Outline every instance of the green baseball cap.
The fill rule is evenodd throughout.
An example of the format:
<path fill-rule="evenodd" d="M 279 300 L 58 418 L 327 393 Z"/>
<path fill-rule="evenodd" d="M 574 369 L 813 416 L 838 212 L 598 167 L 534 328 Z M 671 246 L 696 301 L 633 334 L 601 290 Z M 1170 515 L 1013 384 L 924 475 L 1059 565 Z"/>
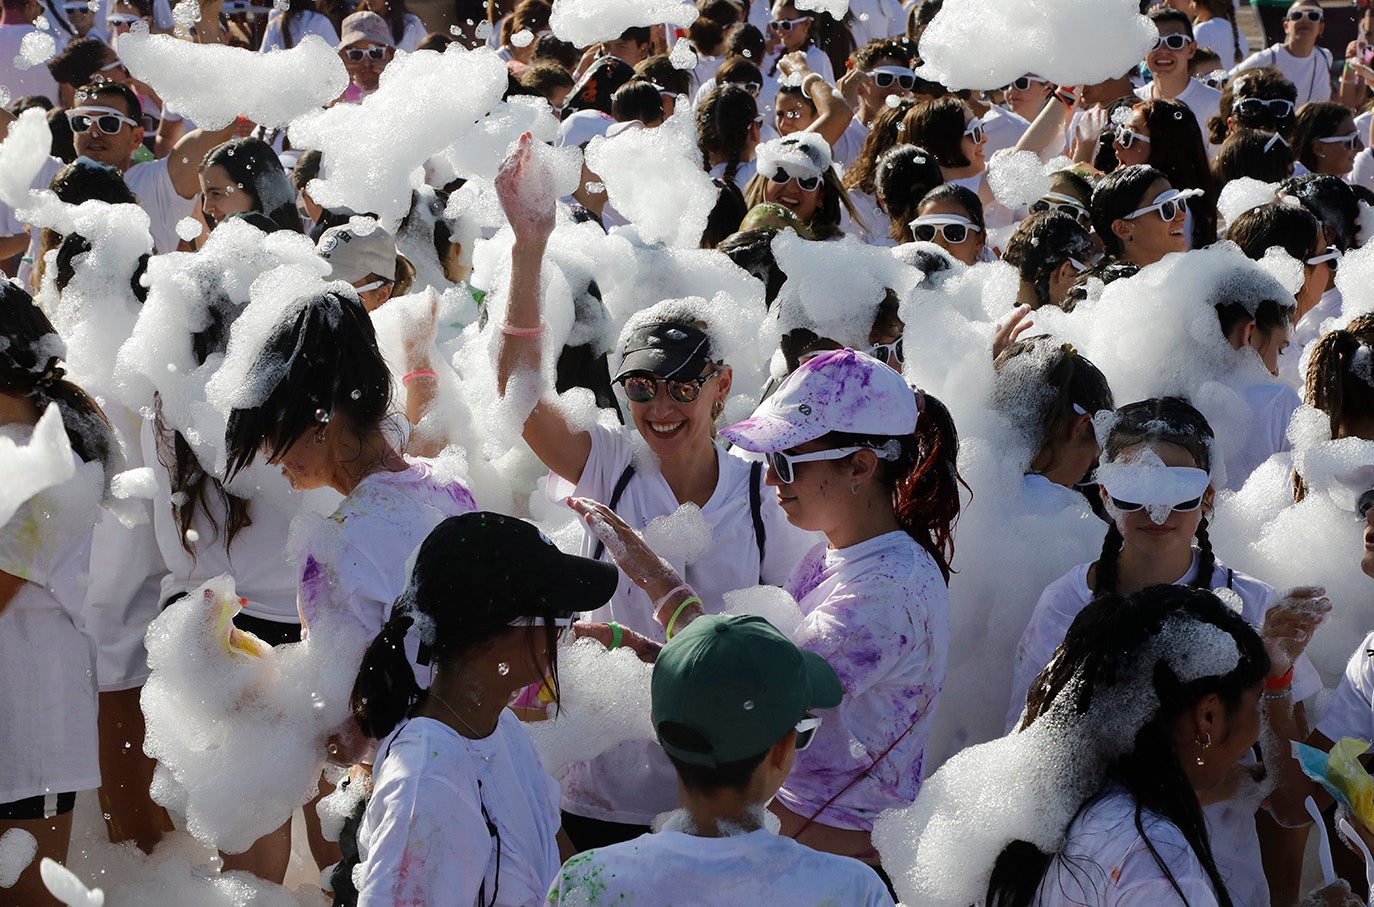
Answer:
<path fill-rule="evenodd" d="M 760 755 L 782 739 L 811 709 L 838 707 L 843 692 L 835 670 L 820 655 L 800 649 L 763 617 L 710 615 L 696 619 L 661 650 L 653 669 L 651 683 L 652 711 L 660 745 L 673 757 L 687 763 L 712 767 Z M 660 727 L 667 722 L 682 724 L 709 742 L 707 750 L 684 749 L 665 740 Z"/>

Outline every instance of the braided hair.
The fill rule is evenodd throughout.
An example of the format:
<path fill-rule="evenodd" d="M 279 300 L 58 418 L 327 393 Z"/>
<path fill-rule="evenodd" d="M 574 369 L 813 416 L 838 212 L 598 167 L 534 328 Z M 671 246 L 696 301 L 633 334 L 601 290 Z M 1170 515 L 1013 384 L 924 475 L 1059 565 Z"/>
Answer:
<path fill-rule="evenodd" d="M 757 103 L 748 90 L 738 84 L 724 83 L 712 88 L 704 97 L 696 112 L 698 144 L 708 171 L 712 154 L 725 158 L 726 164 L 724 179 L 734 184 L 740 164 L 745 163 L 750 132 L 757 116 Z"/>
<path fill-rule="evenodd" d="M 1374 341 L 1374 313 L 1356 316 L 1344 329 L 1328 332 L 1318 341 L 1311 354 L 1306 377 L 1305 402 L 1325 413 L 1329 419 L 1332 438 L 1349 437 L 1352 422 L 1374 419 Z"/>
<path fill-rule="evenodd" d="M 1104 444 L 1103 461 L 1113 462 L 1125 449 L 1153 442 L 1166 442 L 1182 448 L 1191 455 L 1197 468 L 1210 472 L 1212 461 L 1211 444 L 1215 436 L 1205 417 L 1185 400 L 1177 397 L 1150 398 L 1116 409 Z M 1099 558 L 1095 563 L 1094 597 L 1117 593 L 1118 561 L 1125 539 L 1114 520 L 1109 525 Z M 1196 531 L 1195 538 L 1199 551 L 1198 568 L 1187 584 L 1204 589 L 1211 589 L 1211 579 L 1216 563 L 1207 528 L 1208 521 L 1204 514 Z"/>

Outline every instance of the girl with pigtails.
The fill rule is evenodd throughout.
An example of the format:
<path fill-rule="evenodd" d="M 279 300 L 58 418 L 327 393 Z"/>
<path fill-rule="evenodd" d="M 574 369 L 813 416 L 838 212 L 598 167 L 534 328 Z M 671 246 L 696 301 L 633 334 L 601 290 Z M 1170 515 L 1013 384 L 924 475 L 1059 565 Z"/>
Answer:
<path fill-rule="evenodd" d="M 1311 352 L 1306 375 L 1305 402 L 1328 415 L 1332 439 L 1351 437 L 1374 440 L 1374 313 L 1356 316 L 1345 328 L 1328 332 L 1317 341 Z"/>
<path fill-rule="evenodd" d="M 710 176 L 733 183 L 742 192 L 757 171 L 753 153 L 760 139 L 757 102 L 747 89 L 737 84 L 723 83 L 710 90 L 696 109 L 698 144 Z"/>
<path fill-rule="evenodd" d="M 1034 686 L 1076 616 L 1094 600 L 1109 595 L 1131 595 L 1160 584 L 1193 586 L 1204 590 L 1225 589 L 1227 599 L 1238 599 L 1240 615 L 1256 628 L 1263 626 L 1269 609 L 1299 607 L 1313 598 L 1311 590 L 1292 593 L 1300 602 L 1278 598 L 1272 586 L 1223 566 L 1215 557 L 1208 531 L 1208 518 L 1213 506 L 1213 432 L 1203 415 L 1181 398 L 1165 397 L 1133 403 L 1116 410 L 1107 421 L 1101 465 L 1095 473 L 1102 500 L 1110 519 L 1099 560 L 1077 566 L 1044 590 L 1018 647 L 1013 688 L 1013 710 L 1040 695 Z M 1269 898 L 1254 819 L 1258 803 L 1237 795 L 1204 808 L 1214 855 L 1236 904 L 1267 903 Z M 1288 693 L 1299 703 L 1318 691 L 1322 682 L 1304 655 L 1285 677 L 1266 682 L 1267 692 Z"/>

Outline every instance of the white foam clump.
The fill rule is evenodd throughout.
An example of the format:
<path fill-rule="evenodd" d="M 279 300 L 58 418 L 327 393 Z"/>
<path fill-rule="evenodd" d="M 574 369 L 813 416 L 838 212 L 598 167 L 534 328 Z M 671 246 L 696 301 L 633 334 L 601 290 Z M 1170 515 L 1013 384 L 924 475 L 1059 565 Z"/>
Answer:
<path fill-rule="evenodd" d="M 0 144 L 0 200 L 16 210 L 22 218 L 28 216 L 28 208 L 33 202 L 32 186 L 40 171 L 48 163 L 52 142 L 52 134 L 43 111 L 37 107 L 24 112 L 10 127 L 4 142 Z"/>
<path fill-rule="evenodd" d="M 226 622 L 240 607 L 231 577 L 222 574 L 168 607 L 151 625 L 146 638 L 150 675 L 141 698 L 148 725 L 144 750 L 158 762 L 151 790 L 153 799 L 186 818 L 187 830 L 200 841 L 230 854 L 245 851 L 256 839 L 284 824 L 294 809 L 315 795 L 329 735 L 349 719 L 349 697 L 367 641 L 350 616 L 318 607 L 306 641 L 253 652 L 240 645 L 225 646 L 230 634 Z M 319 567 L 303 581 L 303 597 L 319 597 L 335 579 Z M 252 781 L 240 781 L 244 766 L 254 766 Z"/>
<path fill-rule="evenodd" d="M 40 875 L 49 892 L 59 901 L 68 907 L 101 907 L 104 903 L 104 895 L 101 889 L 89 889 L 69 870 L 52 859 L 45 857 L 40 864 Z"/>
<path fill-rule="evenodd" d="M 78 859 L 75 846 L 69 868 L 45 858 L 39 867 L 45 884 L 58 900 L 71 907 L 221 907 L 323 907 L 323 897 L 302 889 L 294 895 L 282 887 L 243 871 L 222 871 L 203 862 L 198 864 L 185 850 L 187 843 L 178 832 L 166 836 L 153 855 L 145 855 L 131 846 L 107 848 L 102 841 L 95 847 L 109 856 L 105 861 L 91 859 L 85 848 Z M 99 879 L 104 888 L 87 888 L 82 877 Z"/>
<path fill-rule="evenodd" d="M 631 128 L 612 138 L 597 136 L 586 149 L 586 165 L 603 180 L 613 209 L 632 221 L 643 239 L 681 248 L 698 248 L 709 214 L 716 204 L 717 190 L 702 164 L 691 109 L 686 104 L 658 128 Z"/>
<path fill-rule="evenodd" d="M 430 50 L 398 55 L 382 73 L 378 90 L 358 104 L 342 104 L 297 118 L 291 127 L 292 143 L 322 151 L 322 172 L 308 187 L 312 198 L 326 207 L 343 207 L 376 214 L 392 230 L 409 208 L 412 190 L 423 184 L 423 163 L 469 132 L 501 98 L 507 86 L 508 74 L 504 64 L 490 48 L 468 51 L 455 42 L 442 54 Z"/>
<path fill-rule="evenodd" d="M 652 666 L 643 662 L 627 647 L 608 652 L 600 643 L 592 640 L 580 640 L 559 650 L 558 669 L 561 706 L 556 710 L 550 706 L 548 720 L 529 723 L 524 726 L 547 772 L 555 776 L 569 764 L 593 759 L 623 742 L 631 740 L 655 740 L 655 733 L 650 718 L 650 681 Z"/>
<path fill-rule="evenodd" d="M 685 35 L 675 42 L 669 55 L 669 60 L 674 69 L 687 71 L 695 69 L 699 61 L 689 39 Z"/>
<path fill-rule="evenodd" d="M 1227 182 L 1221 190 L 1217 203 L 1217 212 L 1225 224 L 1233 223 L 1240 215 L 1256 207 L 1275 202 L 1277 197 L 1275 184 L 1265 182 L 1249 177 L 1240 177 Z"/>
<path fill-rule="evenodd" d="M 1051 171 L 1034 151 L 996 153 L 987 163 L 987 182 L 998 202 L 1009 208 L 1028 206 L 1051 190 Z"/>
<path fill-rule="evenodd" d="M 76 469 L 73 452 L 56 403 L 48 405 L 38 421 L 27 443 L 19 444 L 4 434 L 0 434 L 0 473 L 7 477 L 0 494 L 0 526 L 6 524 L 26 501 L 44 490 L 63 484 L 74 476 Z"/>
<path fill-rule="evenodd" d="M 733 615 L 753 615 L 762 617 L 787 637 L 794 638 L 804 618 L 796 601 L 788 592 L 778 587 L 769 585 L 759 585 L 725 593 L 722 614 Z"/>
<path fill-rule="evenodd" d="M 197 238 L 202 233 L 203 225 L 193 217 L 188 216 L 181 219 L 175 224 L 175 231 L 178 237 L 183 240 L 189 242 Z"/>
<path fill-rule="evenodd" d="M 1080 672 L 1070 679 L 1049 708 L 1026 730 L 962 750 L 926 780 L 912 807 L 884 812 L 876 822 L 872 839 L 904 903 L 961 907 L 984 900 L 993 865 L 1004 848 L 1013 841 L 1025 841 L 1051 855 L 1062 848 L 1070 822 L 1081 804 L 1098 790 L 1105 779 L 1105 767 L 1132 747 L 1136 734 L 1160 707 L 1153 683 L 1154 665 L 1164 660 L 1182 682 L 1226 674 L 1236 667 L 1240 656 L 1232 637 L 1220 628 L 1175 615 L 1127 664 L 1118 665 L 1118 682 L 1108 687 L 1097 686 L 1085 712 L 1076 713 L 1077 695 L 1085 679 Z"/>
<path fill-rule="evenodd" d="M 1158 34 L 1151 21 L 1140 15 L 1137 0 L 1057 0 L 1051 3 L 1032 0 L 948 0 L 921 36 L 922 75 L 954 89 L 996 89 L 1030 72 L 1062 85 L 1094 84 L 1130 71 L 1144 58 Z M 997 47 L 997 54 L 969 53 L 969 47 Z"/>
<path fill-rule="evenodd" d="M 293 48 L 264 54 L 226 45 L 192 43 L 167 35 L 131 33 L 120 37 L 118 53 L 133 75 L 153 88 L 169 107 L 204 128 L 219 129 L 231 124 L 240 114 L 266 127 L 284 127 L 297 117 L 333 102 L 348 87 L 348 76 L 337 50 L 315 35 L 307 35 Z"/>
<path fill-rule="evenodd" d="M 32 862 L 37 853 L 37 840 L 30 832 L 19 828 L 11 828 L 0 836 L 0 889 L 13 887 L 22 873 Z"/>
<path fill-rule="evenodd" d="M 154 470 L 150 467 L 138 467 L 121 472 L 113 477 L 111 483 L 111 492 L 114 497 L 120 499 L 136 498 L 141 499 L 152 499 L 156 493 L 157 486 Z"/>
<path fill-rule="evenodd" d="M 57 50 L 55 38 L 50 34 L 40 31 L 34 31 L 24 35 L 21 41 L 19 54 L 14 58 L 13 64 L 17 70 L 28 70 L 43 64 L 54 56 Z"/>
<path fill-rule="evenodd" d="M 681 505 L 675 512 L 654 518 L 644 529 L 642 533 L 644 540 L 652 550 L 677 562 L 693 563 L 706 553 L 712 542 L 712 530 L 696 504 L 688 503 Z"/>
<path fill-rule="evenodd" d="M 849 0 L 797 0 L 796 4 L 797 10 L 812 11 L 828 14 L 837 20 L 841 20 L 849 10 Z"/>
<path fill-rule="evenodd" d="M 495 104 L 481 121 L 437 154 L 429 161 L 429 168 L 439 177 L 430 181 L 437 185 L 455 178 L 483 180 L 484 185 L 494 179 L 509 147 L 523 132 L 529 132 L 536 142 L 552 144 L 557 138 L 558 123 L 547 101 L 542 98 L 516 96 Z M 581 162 L 576 148 L 544 149 L 543 156 L 553 175 L 556 196 L 568 195 L 576 188 Z"/>
<path fill-rule="evenodd" d="M 628 28 L 668 24 L 687 27 L 697 19 L 697 10 L 692 4 L 678 0 L 555 0 L 550 17 L 550 27 L 556 37 L 579 47 L 616 39 Z"/>

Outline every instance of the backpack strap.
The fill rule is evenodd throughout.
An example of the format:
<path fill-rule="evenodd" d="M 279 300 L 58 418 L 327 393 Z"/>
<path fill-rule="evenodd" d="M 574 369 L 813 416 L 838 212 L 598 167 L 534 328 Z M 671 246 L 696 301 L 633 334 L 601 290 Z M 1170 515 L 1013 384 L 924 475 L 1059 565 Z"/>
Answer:
<path fill-rule="evenodd" d="M 1227 578 L 1226 589 L 1233 589 L 1234 570 L 1228 567 L 1227 572 Z"/>
<path fill-rule="evenodd" d="M 761 482 L 764 464 L 762 461 L 755 461 L 750 466 L 749 501 L 759 559 L 760 578 L 759 582 L 763 585 L 762 572 L 766 541 L 766 530 L 761 514 L 761 501 L 762 495 Z"/>
<path fill-rule="evenodd" d="M 617 481 L 607 506 L 613 511 L 615 511 L 629 482 L 634 474 L 634 467 L 632 463 L 627 465 Z M 592 558 L 600 561 L 605 550 L 604 542 L 598 540 Z"/>

